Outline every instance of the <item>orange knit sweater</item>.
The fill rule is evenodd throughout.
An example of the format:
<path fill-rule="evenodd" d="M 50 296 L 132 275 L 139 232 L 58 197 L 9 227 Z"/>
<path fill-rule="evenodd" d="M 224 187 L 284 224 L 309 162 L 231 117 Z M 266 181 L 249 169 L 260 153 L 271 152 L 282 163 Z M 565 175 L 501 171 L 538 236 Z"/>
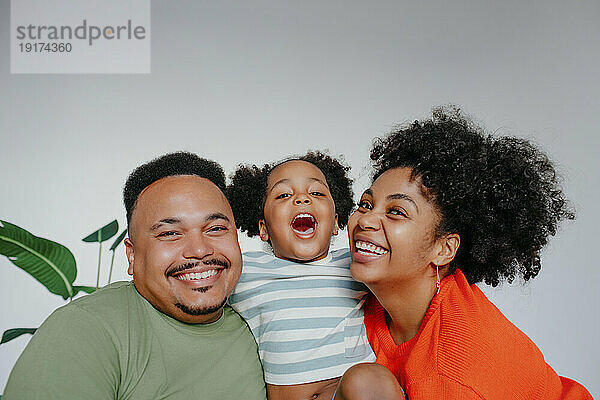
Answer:
<path fill-rule="evenodd" d="M 385 311 L 374 296 L 370 296 L 365 305 L 365 321 L 369 341 L 377 356 L 377 363 L 385 366 L 394 373 L 410 400 L 433 399 L 528 399 L 593 399 L 588 391 L 575 381 L 557 375 L 545 361 L 541 352 L 529 338 L 509 321 L 485 296 L 476 285 L 469 285 L 464 275 L 459 269 L 442 280 L 440 291 L 433 299 L 418 332 L 413 339 L 399 345 L 395 344 L 389 332 L 385 319 Z"/>

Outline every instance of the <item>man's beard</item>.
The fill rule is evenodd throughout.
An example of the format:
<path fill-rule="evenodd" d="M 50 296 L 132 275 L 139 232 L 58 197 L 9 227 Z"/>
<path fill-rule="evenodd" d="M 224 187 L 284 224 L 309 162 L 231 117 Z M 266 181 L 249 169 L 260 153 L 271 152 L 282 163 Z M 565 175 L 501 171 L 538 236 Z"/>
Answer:
<path fill-rule="evenodd" d="M 177 303 L 174 305 L 186 314 L 196 316 L 213 314 L 223 308 L 227 300 L 226 296 L 221 303 L 217 305 L 209 307 L 189 307 L 181 303 Z"/>
<path fill-rule="evenodd" d="M 210 306 L 188 306 L 180 302 L 175 303 L 176 307 L 186 314 L 194 316 L 209 315 L 217 312 L 223 308 L 227 301 L 227 295 L 218 305 Z M 188 263 L 172 268 L 167 271 L 166 276 L 171 276 L 175 273 L 184 271 L 195 267 L 201 264 L 204 265 L 213 265 L 222 267 L 222 270 L 226 270 L 231 266 L 227 260 L 217 259 L 210 259 L 205 261 Z M 192 290 L 202 293 L 206 292 L 212 288 L 212 286 L 193 288 Z"/>

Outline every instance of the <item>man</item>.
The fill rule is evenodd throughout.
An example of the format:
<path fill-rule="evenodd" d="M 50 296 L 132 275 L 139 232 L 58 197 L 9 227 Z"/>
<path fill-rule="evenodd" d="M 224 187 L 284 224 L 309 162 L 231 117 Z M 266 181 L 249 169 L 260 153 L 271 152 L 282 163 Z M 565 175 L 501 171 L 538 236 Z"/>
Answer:
<path fill-rule="evenodd" d="M 265 387 L 256 344 L 244 321 L 225 304 L 241 274 L 241 255 L 232 211 L 224 195 L 225 179 L 222 168 L 217 164 L 189 153 L 180 152 L 165 155 L 137 168 L 128 178 L 124 190 L 129 236 L 125 241 L 128 263 L 133 282 L 117 282 L 90 295 L 78 299 L 55 311 L 35 334 L 14 367 L 6 387 L 4 399 L 265 399 Z"/>

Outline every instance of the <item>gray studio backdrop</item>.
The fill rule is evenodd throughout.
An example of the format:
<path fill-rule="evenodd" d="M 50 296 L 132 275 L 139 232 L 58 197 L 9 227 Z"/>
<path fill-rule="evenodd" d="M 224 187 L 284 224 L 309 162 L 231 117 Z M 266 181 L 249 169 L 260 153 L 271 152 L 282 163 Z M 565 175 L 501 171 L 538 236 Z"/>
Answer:
<path fill-rule="evenodd" d="M 580 381 L 596 396 L 600 395 L 598 300 L 600 275 L 597 265 L 600 183 L 598 122 L 600 5 L 597 1 L 562 2 L 484 1 L 425 2 L 275 1 L 232 2 L 152 0 L 152 63 L 150 75 L 11 75 L 9 65 L 9 0 L 0 0 L 0 168 L 1 206 L 0 217 L 70 247 L 79 263 L 78 285 L 95 283 L 97 247 L 81 242 L 81 238 L 114 218 L 125 224 L 120 190 L 128 173 L 139 164 L 167 151 L 186 149 L 221 162 L 229 174 L 239 162 L 262 163 L 311 149 L 328 149 L 335 154 L 343 154 L 352 167 L 356 194 L 369 185 L 367 159 L 371 140 L 399 123 L 427 116 L 433 106 L 455 102 L 492 131 L 531 138 L 553 156 L 565 178 L 565 188 L 577 209 L 577 221 L 566 223 L 544 253 L 542 273 L 533 281 L 484 290 L 500 309 L 537 344 L 557 372 Z M 4 258 L 0 258 L 0 329 L 38 326 L 52 310 L 64 303 Z M 29 337 L 24 336 L 0 347 L 0 391 Z M 123 247 L 116 257 L 116 279 L 128 279 Z M 260 243 L 242 237 L 243 249 L 260 249 Z M 335 247 L 346 246 L 345 232 L 335 241 Z M 108 275 L 103 264 L 102 280 Z"/>

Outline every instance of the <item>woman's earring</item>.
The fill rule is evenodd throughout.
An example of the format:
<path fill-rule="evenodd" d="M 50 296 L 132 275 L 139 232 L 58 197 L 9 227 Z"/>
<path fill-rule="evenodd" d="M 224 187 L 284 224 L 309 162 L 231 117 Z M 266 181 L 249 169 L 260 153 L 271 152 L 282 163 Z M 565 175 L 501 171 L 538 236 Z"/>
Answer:
<path fill-rule="evenodd" d="M 439 294 L 440 288 L 439 268 L 440 267 L 436 265 L 436 284 L 437 290 L 436 294 Z"/>

